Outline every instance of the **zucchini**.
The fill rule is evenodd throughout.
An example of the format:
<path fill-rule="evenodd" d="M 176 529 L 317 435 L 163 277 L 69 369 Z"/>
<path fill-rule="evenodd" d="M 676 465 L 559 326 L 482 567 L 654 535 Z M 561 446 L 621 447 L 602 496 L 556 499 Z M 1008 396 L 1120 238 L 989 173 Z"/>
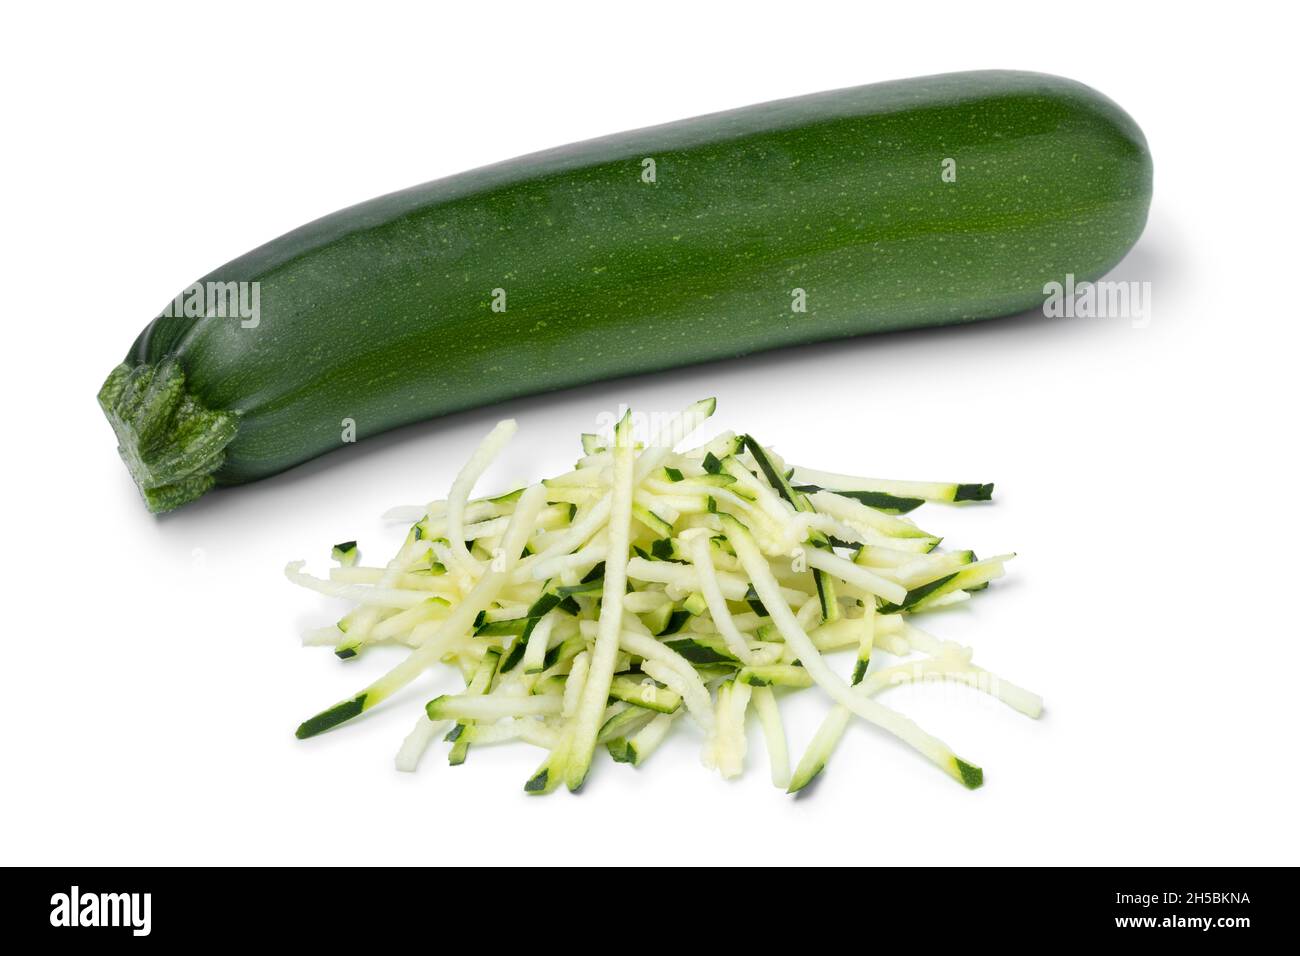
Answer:
<path fill-rule="evenodd" d="M 640 619 L 650 633 L 657 635 L 665 633 L 671 622 L 676 609 L 671 601 L 666 601 L 650 612 L 641 615 Z"/>
<path fill-rule="evenodd" d="M 694 616 L 701 615 L 708 612 L 708 606 L 704 597 L 700 592 L 693 592 L 682 602 L 682 608 Z"/>
<path fill-rule="evenodd" d="M 814 492 L 822 490 L 823 486 L 834 488 L 836 494 L 853 498 L 878 509 L 904 513 L 913 510 L 926 501 L 957 503 L 992 500 L 994 487 L 993 483 L 951 483 L 904 481 L 853 477 L 795 467 L 793 471 L 793 480 L 807 483 L 795 486 L 800 490 Z"/>
<path fill-rule="evenodd" d="M 499 651 L 489 650 L 484 654 L 466 690 L 467 695 L 481 695 L 486 694 L 494 678 L 500 658 Z M 449 753 L 449 765 L 457 766 L 464 763 L 469 749 L 470 736 L 464 733 L 469 722 L 461 721 L 448 734 L 447 740 L 454 743 Z"/>
<path fill-rule="evenodd" d="M 605 744 L 634 734 L 656 716 L 656 712 L 650 709 L 630 705 L 626 705 L 608 718 L 602 726 L 598 736 L 598 744 Z"/>
<path fill-rule="evenodd" d="M 350 567 L 355 566 L 360 556 L 356 540 L 337 544 L 332 547 L 331 557 L 342 567 Z"/>
<path fill-rule="evenodd" d="M 1015 556 L 1008 554 L 968 564 L 959 571 L 945 575 L 909 590 L 900 602 L 881 605 L 880 612 L 886 614 L 895 613 L 901 610 L 916 611 L 937 606 L 936 601 L 943 596 L 964 590 L 972 590 L 985 587 L 990 582 L 1003 574 L 1005 561 Z"/>
<path fill-rule="evenodd" d="M 610 685 L 609 696 L 611 700 L 621 701 L 659 713 L 671 713 L 676 711 L 682 702 L 680 695 L 649 680 L 642 681 L 633 674 L 615 675 Z"/>
<path fill-rule="evenodd" d="M 804 668 L 800 666 L 787 664 L 772 664 L 742 667 L 737 675 L 737 681 L 754 687 L 783 686 L 802 688 L 812 687 L 813 681 Z"/>
<path fill-rule="evenodd" d="M 875 643 L 875 633 L 877 621 L 877 610 L 873 603 L 867 602 L 864 615 L 859 621 L 860 633 L 858 645 L 858 653 L 851 681 L 853 685 L 860 684 L 870 664 L 871 656 Z"/>
<path fill-rule="evenodd" d="M 426 714 L 430 720 L 451 719 L 464 720 L 497 720 L 508 717 L 547 715 L 559 714 L 561 707 L 561 696 L 554 694 L 510 697 L 505 695 L 477 696 L 471 693 L 460 695 L 443 695 L 426 704 Z"/>
<path fill-rule="evenodd" d="M 813 509 L 806 496 L 793 490 L 787 478 L 774 464 L 769 452 L 749 435 L 743 435 L 741 441 L 757 464 L 770 485 L 797 511 L 808 512 Z M 838 619 L 839 613 L 834 582 L 819 568 L 813 568 L 813 577 L 824 623 L 830 623 Z M 830 542 L 824 534 L 816 533 L 809 536 L 807 543 L 814 548 L 830 548 Z"/>
<path fill-rule="evenodd" d="M 565 783 L 571 792 L 581 790 L 589 771 L 617 663 L 622 615 L 622 602 L 627 583 L 627 557 L 629 553 L 634 491 L 637 473 L 646 458 L 638 459 L 632 446 L 632 423 L 630 409 L 616 426 L 608 524 L 608 551 L 621 559 L 606 563 L 603 573 L 600 611 L 597 620 L 597 634 L 592 647 L 590 668 L 571 725 L 571 739 L 564 752 Z"/>
<path fill-rule="evenodd" d="M 190 289 L 247 289 L 257 315 L 227 317 L 225 308 L 168 309 L 143 330 L 98 393 L 125 462 L 152 512 L 176 508 L 215 487 L 265 478 L 355 440 L 424 419 L 524 395 L 801 343 L 1012 314 L 1040 305 L 1047 281 L 1096 279 L 1119 261 L 1143 230 L 1151 193 L 1152 167 L 1142 131 L 1117 105 L 1086 86 L 1043 74 L 991 71 L 927 77 L 833 91 L 734 110 L 537 153 L 377 198 L 304 225 L 212 271 Z M 640 179 L 647 156 L 657 163 L 654 183 Z M 708 451 L 701 464 L 709 474 L 724 456 Z"/>
<path fill-rule="evenodd" d="M 905 514 L 919 507 L 926 502 L 924 498 L 910 497 L 875 491 L 848 491 L 841 489 L 835 489 L 836 494 L 853 499 L 878 510 L 893 514 Z M 824 490 L 821 486 L 813 484 L 793 485 L 794 490 L 805 493 L 813 493 Z M 990 499 L 992 490 L 990 486 L 989 493 Z"/>
<path fill-rule="evenodd" d="M 638 766 L 660 745 L 666 736 L 676 714 L 657 714 L 651 721 L 629 738 L 618 738 L 610 740 L 606 747 L 615 761 Z"/>
<path fill-rule="evenodd" d="M 694 664 L 737 663 L 737 660 L 723 638 L 714 636 L 697 635 L 693 637 L 671 640 L 665 642 L 668 647 Z"/>

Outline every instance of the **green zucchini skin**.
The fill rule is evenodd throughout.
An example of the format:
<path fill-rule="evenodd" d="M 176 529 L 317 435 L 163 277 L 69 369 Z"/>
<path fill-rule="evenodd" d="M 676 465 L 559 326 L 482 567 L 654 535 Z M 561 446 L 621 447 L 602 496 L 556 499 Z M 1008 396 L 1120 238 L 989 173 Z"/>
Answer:
<path fill-rule="evenodd" d="M 101 392 L 100 401 L 118 433 L 121 452 L 153 510 L 168 510 L 219 484 L 237 484 L 272 475 L 343 445 L 343 419 L 353 420 L 358 438 L 454 411 L 548 390 L 813 341 L 1007 315 L 1040 305 L 1046 281 L 1097 279 L 1121 259 L 1142 232 L 1151 196 L 1152 165 L 1142 131 L 1116 104 L 1084 85 L 1049 75 L 988 70 L 903 80 L 782 100 L 548 150 L 390 194 L 316 220 L 227 263 L 200 281 L 260 283 L 260 323 L 247 329 L 235 318 L 158 317 L 143 331 Z M 645 158 L 655 160 L 654 183 L 642 179 Z M 945 159 L 956 162 L 956 180 L 942 180 Z M 496 289 L 505 289 L 505 312 L 492 309 Z M 806 312 L 794 311 L 795 289 L 804 289 Z"/>

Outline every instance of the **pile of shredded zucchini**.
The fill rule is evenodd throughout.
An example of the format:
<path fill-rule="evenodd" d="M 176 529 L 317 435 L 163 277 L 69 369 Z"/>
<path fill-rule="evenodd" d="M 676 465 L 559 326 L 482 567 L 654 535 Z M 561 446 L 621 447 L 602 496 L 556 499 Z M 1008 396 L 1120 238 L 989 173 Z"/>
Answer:
<path fill-rule="evenodd" d="M 300 560 L 285 568 L 291 581 L 358 605 L 334 626 L 308 633 L 307 644 L 332 646 L 339 658 L 353 660 L 374 644 L 395 643 L 412 648 L 406 660 L 356 695 L 301 724 L 297 737 L 314 736 L 371 708 L 439 662 L 459 669 L 465 691 L 432 699 L 397 755 L 397 768 L 410 771 L 438 735 L 450 743 L 450 763 L 463 763 L 471 746 L 514 740 L 542 749 L 545 756 L 524 787 L 533 794 L 581 787 L 599 749 L 633 766 L 644 762 L 677 724 L 692 724 L 702 740 L 702 762 L 728 778 L 741 774 L 746 754 L 745 718 L 752 708 L 762 728 L 774 785 L 797 792 L 821 772 L 853 714 L 893 734 L 971 789 L 982 784 L 982 770 L 876 698 L 890 686 L 944 678 L 968 683 L 1033 718 L 1041 713 L 1041 698 L 974 665 L 968 648 L 936 638 L 910 623 L 915 615 L 966 600 L 1001 575 L 1010 554 L 978 560 L 973 552 L 939 550 L 940 540 L 903 515 L 925 502 L 989 500 L 993 486 L 893 481 L 851 477 L 788 465 L 751 436 L 725 433 L 691 450 L 674 451 L 675 443 L 711 416 L 716 403 L 709 399 L 689 407 L 643 444 L 633 442 L 630 414 L 619 421 L 611 441 L 587 434 L 575 470 L 498 497 L 471 499 L 473 485 L 516 430 L 514 421 L 502 422 L 489 434 L 457 477 L 446 500 L 389 514 L 414 523 L 397 555 L 384 567 L 361 566 L 355 541 L 338 545 L 328 580 L 307 575 Z M 783 693 L 816 685 L 833 707 L 792 771 L 779 706 Z M 837 650 L 853 653 L 852 665 L 835 670 L 823 655 Z"/>

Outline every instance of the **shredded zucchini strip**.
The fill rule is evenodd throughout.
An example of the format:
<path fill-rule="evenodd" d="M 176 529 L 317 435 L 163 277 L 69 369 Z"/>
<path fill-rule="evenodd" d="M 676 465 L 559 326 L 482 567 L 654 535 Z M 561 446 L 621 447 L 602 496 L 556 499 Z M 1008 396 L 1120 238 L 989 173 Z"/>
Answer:
<path fill-rule="evenodd" d="M 822 570 L 848 583 L 853 584 L 867 593 L 897 603 L 905 601 L 908 593 L 906 588 L 831 552 L 816 548 L 809 548 L 806 553 L 805 558 L 809 566 Z"/>
<path fill-rule="evenodd" d="M 697 579 L 714 624 L 723 636 L 733 655 L 741 662 L 748 665 L 752 660 L 747 642 L 736 626 L 718 583 L 712 557 L 712 546 L 705 536 L 695 536 L 690 543 L 690 554 L 697 573 Z"/>
<path fill-rule="evenodd" d="M 451 725 L 450 720 L 430 720 L 427 715 L 422 714 L 409 734 L 404 740 L 395 758 L 396 769 L 403 772 L 415 772 L 422 756 L 434 739 Z"/>
<path fill-rule="evenodd" d="M 514 419 L 500 421 L 481 442 L 454 481 L 448 495 L 446 515 L 447 536 L 453 557 L 464 572 L 471 573 L 478 571 L 479 563 L 465 548 L 464 511 L 472 489 L 483 473 L 517 431 L 517 424 Z"/>
<path fill-rule="evenodd" d="M 753 688 L 752 701 L 762 728 L 769 757 L 771 781 L 777 788 L 786 789 L 789 785 L 791 778 L 788 747 L 782 717 L 774 693 L 770 687 L 760 686 Z"/>
<path fill-rule="evenodd" d="M 970 484 L 891 480 L 851 476 L 795 466 L 792 473 L 793 482 L 802 485 L 814 485 L 837 491 L 862 492 L 875 492 L 903 498 L 916 498 L 933 502 L 952 502 L 962 500 L 987 500 L 992 494 L 992 484 Z"/>
<path fill-rule="evenodd" d="M 522 661 L 525 674 L 529 674 L 542 670 L 551 634 L 556 623 L 554 612 L 549 612 L 539 619 L 528 638 Z"/>
<path fill-rule="evenodd" d="M 632 446 L 630 416 L 626 415 L 616 430 L 609 526 L 608 556 L 606 560 L 597 635 L 581 701 L 573 718 L 575 725 L 566 765 L 566 784 L 571 792 L 581 788 L 589 771 L 603 712 L 613 677 L 623 613 L 622 603 L 627 581 L 627 555 L 630 549 L 630 532 L 636 463 Z"/>

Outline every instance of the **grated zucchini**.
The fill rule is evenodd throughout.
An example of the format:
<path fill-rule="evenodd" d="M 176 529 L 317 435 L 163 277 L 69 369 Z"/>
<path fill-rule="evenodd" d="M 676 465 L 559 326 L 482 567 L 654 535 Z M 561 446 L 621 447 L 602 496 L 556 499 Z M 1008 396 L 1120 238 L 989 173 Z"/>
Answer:
<path fill-rule="evenodd" d="M 436 665 L 450 665 L 464 677 L 465 691 L 431 699 L 398 753 L 397 768 L 409 771 L 446 727 L 450 764 L 464 763 L 471 744 L 526 743 L 548 753 L 523 787 L 530 794 L 584 786 L 600 746 L 616 761 L 640 766 L 678 725 L 702 737 L 702 761 L 728 779 L 744 772 L 747 714 L 753 710 L 763 731 L 773 784 L 795 793 L 820 774 L 854 716 L 897 736 L 966 787 L 981 786 L 984 772 L 876 697 L 892 686 L 929 678 L 966 682 L 1033 718 L 1041 714 L 1041 699 L 971 663 L 971 650 L 934 637 L 911 623 L 917 615 L 970 598 L 1003 574 L 1010 554 L 979 560 L 971 550 L 947 550 L 910 516 L 923 502 L 987 500 L 993 486 L 860 479 L 786 464 L 772 449 L 731 431 L 684 453 L 673 448 L 715 411 L 711 399 L 688 407 L 648 441 L 633 441 L 630 411 L 608 436 L 585 434 L 579 469 L 494 497 L 471 498 L 474 486 L 514 431 L 513 421 L 500 424 L 480 444 L 443 501 L 391 511 L 411 526 L 394 559 L 382 567 L 359 567 L 355 541 L 336 546 L 328 580 L 308 575 L 301 560 L 285 567 L 291 582 L 356 605 L 336 626 L 312 629 L 304 640 L 353 661 L 370 644 L 394 644 L 410 649 L 406 660 L 357 694 L 302 723 L 296 735 L 310 737 L 361 715 Z M 831 704 L 826 718 L 793 769 L 781 714 L 782 695 L 816 687 Z M 825 655 L 842 653 L 853 657 L 841 674 Z"/>

